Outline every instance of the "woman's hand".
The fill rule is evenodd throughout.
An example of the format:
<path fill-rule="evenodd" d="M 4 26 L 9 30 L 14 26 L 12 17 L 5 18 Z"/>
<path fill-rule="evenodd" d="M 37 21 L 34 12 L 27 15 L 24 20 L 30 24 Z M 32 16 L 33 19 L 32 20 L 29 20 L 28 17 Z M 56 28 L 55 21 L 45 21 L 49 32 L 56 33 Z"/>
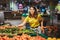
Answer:
<path fill-rule="evenodd" d="M 26 28 L 24 26 L 26 23 L 27 22 L 26 19 L 25 19 L 22 24 L 18 25 L 18 26 L 20 30 Z"/>
<path fill-rule="evenodd" d="M 41 26 L 41 30 L 43 34 L 44 32 L 44 26 Z"/>
<path fill-rule="evenodd" d="M 24 25 L 21 24 L 19 25 L 18 26 L 18 27 L 22 27 Z"/>
<path fill-rule="evenodd" d="M 18 28 L 21 30 L 25 28 L 24 27 L 21 23 L 19 26 L 18 24 Z"/>

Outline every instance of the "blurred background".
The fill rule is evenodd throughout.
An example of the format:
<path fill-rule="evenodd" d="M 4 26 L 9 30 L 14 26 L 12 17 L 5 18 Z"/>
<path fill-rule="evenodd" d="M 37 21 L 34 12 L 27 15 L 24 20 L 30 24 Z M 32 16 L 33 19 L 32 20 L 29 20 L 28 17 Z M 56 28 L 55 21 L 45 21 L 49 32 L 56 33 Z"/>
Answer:
<path fill-rule="evenodd" d="M 37 8 L 38 13 L 40 13 L 44 19 L 44 26 L 51 26 L 52 25 L 52 26 L 54 25 L 54 26 L 57 26 L 59 29 L 60 30 L 60 0 L 0 0 L 0 25 L 3 25 L 7 23 L 16 26 L 23 22 L 23 20 L 25 19 L 26 16 L 28 16 L 29 13 L 28 12 L 29 12 L 29 8 L 30 6 L 35 6 Z M 60 32 L 60 31 L 59 32 Z"/>
<path fill-rule="evenodd" d="M 60 0 L 0 0 L 0 17 L 1 18 L 0 21 L 2 22 L 0 24 L 4 24 L 2 23 L 3 22 L 5 21 L 7 22 L 7 20 L 10 22 L 12 21 L 11 25 L 13 23 L 14 24 L 16 21 L 15 20 L 17 20 L 17 22 L 21 20 L 21 18 L 24 20 L 24 17 L 26 17 L 28 15 L 29 9 L 30 6 L 35 6 L 40 14 L 42 15 L 44 14 L 48 14 L 46 15 L 47 18 L 46 19 L 48 19 L 50 22 L 51 26 L 52 24 L 60 24 L 59 20 L 60 20 L 59 16 L 60 17 L 60 13 L 57 12 L 60 11 Z M 48 15 L 49 17 L 47 17 Z M 13 22 L 13 20 L 15 21 Z M 18 25 L 19 23 L 17 23 Z M 20 19 L 18 20 L 18 19 Z M 10 20 L 12 20 L 10 21 Z M 51 23 L 53 23 L 51 24 Z M 50 15 L 50 16 L 49 15 Z M 23 17 L 23 18 L 22 18 Z M 16 25 L 16 24 L 15 25 Z"/>

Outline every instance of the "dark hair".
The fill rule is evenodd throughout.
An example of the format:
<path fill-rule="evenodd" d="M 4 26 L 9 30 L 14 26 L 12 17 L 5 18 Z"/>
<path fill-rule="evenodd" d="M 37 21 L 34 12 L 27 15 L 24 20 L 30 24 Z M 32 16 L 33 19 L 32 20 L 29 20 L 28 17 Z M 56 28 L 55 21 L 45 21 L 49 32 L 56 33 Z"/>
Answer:
<path fill-rule="evenodd" d="M 29 7 L 31 8 L 32 7 L 35 11 L 33 15 L 34 18 L 37 18 L 38 14 L 37 9 L 33 6 Z M 29 17 L 32 17 L 31 13 L 29 11 Z"/>

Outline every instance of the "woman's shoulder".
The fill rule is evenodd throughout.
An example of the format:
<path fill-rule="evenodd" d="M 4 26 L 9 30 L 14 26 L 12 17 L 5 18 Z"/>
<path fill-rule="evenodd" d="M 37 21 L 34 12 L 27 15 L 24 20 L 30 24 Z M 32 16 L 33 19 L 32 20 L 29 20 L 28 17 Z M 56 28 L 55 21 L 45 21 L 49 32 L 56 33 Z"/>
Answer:
<path fill-rule="evenodd" d="M 29 15 L 25 18 L 30 18 Z"/>

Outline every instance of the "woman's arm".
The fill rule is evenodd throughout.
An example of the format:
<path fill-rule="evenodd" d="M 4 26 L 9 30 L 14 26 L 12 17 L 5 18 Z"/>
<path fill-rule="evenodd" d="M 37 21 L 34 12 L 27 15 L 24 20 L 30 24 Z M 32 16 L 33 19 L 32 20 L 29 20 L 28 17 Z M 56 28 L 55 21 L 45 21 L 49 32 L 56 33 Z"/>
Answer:
<path fill-rule="evenodd" d="M 42 30 L 44 26 L 43 25 L 43 20 L 42 18 L 41 25 Z"/>
<path fill-rule="evenodd" d="M 41 27 L 43 27 L 43 19 L 41 22 Z"/>
<path fill-rule="evenodd" d="M 41 22 L 41 27 L 42 33 L 44 33 L 44 29 L 43 22 L 43 18 Z"/>
<path fill-rule="evenodd" d="M 22 24 L 18 25 L 19 26 L 23 26 L 27 23 L 25 22 L 28 22 L 28 17 L 26 17 Z"/>
<path fill-rule="evenodd" d="M 43 19 L 42 16 L 39 20 L 39 22 L 42 28 L 43 26 Z"/>
<path fill-rule="evenodd" d="M 41 16 L 40 14 L 38 18 L 39 20 L 39 22 L 41 26 L 40 28 L 43 33 L 44 33 L 44 29 L 43 22 L 44 20 Z"/>
<path fill-rule="evenodd" d="M 26 23 L 25 19 L 22 24 L 18 25 L 19 26 L 24 26 Z"/>

